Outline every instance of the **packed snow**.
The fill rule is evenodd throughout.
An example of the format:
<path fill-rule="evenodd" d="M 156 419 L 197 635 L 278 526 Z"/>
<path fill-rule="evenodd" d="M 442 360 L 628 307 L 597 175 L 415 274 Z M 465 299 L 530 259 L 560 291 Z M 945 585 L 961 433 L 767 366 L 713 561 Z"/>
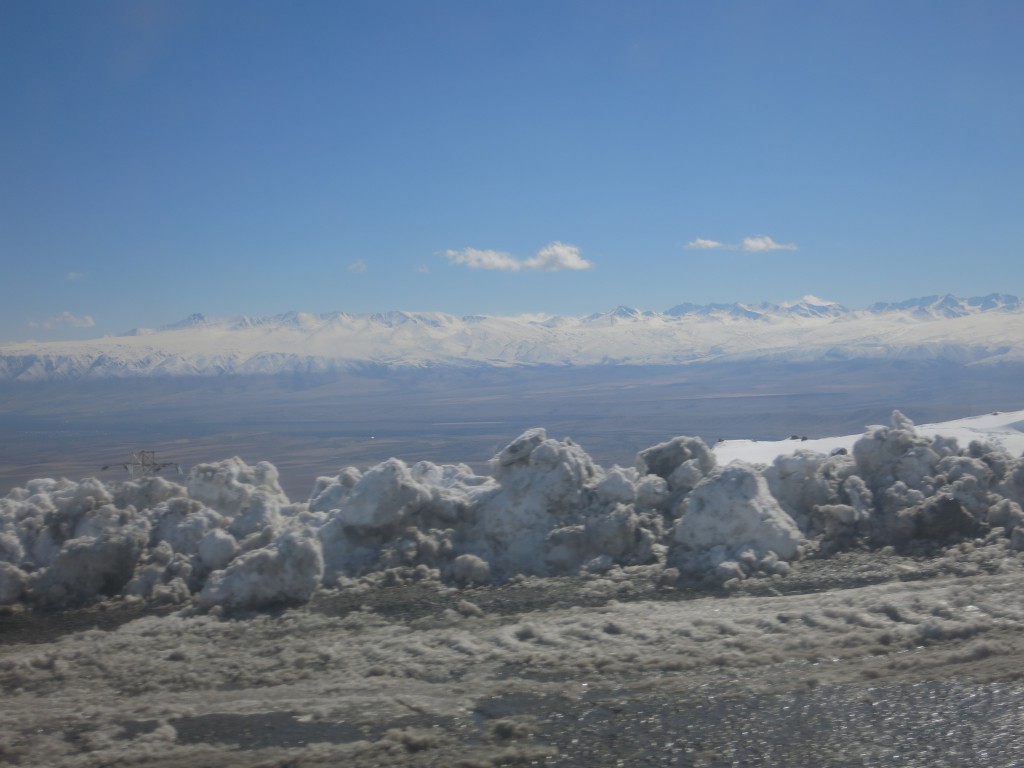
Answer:
<path fill-rule="evenodd" d="M 205 611 L 232 612 L 306 603 L 320 588 L 354 588 L 374 580 L 431 581 L 460 586 L 505 583 L 518 578 L 604 574 L 623 568 L 645 567 L 659 582 L 705 584 L 786 574 L 794 560 L 856 548 L 1003 540 L 1014 550 L 1024 549 L 1023 412 L 1005 413 L 918 428 L 896 411 L 889 426 L 871 426 L 858 438 L 765 444 L 732 441 L 713 450 L 698 438 L 677 437 L 639 452 L 633 466 L 602 468 L 572 439 L 553 439 L 541 427 L 525 431 L 491 459 L 488 473 L 480 475 L 464 464 L 406 463 L 395 457 L 364 471 L 351 466 L 317 480 L 308 501 L 291 502 L 281 489 L 276 469 L 266 461 L 251 466 L 237 458 L 194 466 L 183 485 L 156 476 L 112 485 L 89 479 L 37 479 L 0 499 L 0 604 L 65 609 L 116 597 Z"/>

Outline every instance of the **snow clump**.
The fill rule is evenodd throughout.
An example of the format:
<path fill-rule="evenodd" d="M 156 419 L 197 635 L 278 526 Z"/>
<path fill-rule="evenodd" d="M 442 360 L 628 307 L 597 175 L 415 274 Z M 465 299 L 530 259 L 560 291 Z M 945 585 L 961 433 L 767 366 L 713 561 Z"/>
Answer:
<path fill-rule="evenodd" d="M 553 440 L 542 427 L 525 431 L 493 457 L 484 475 L 463 464 L 406 463 L 395 457 L 365 470 L 349 467 L 317 480 L 308 501 L 293 504 L 282 491 L 275 467 L 265 461 L 251 466 L 238 458 L 195 466 L 183 486 L 158 477 L 108 485 L 96 480 L 36 479 L 0 498 L 0 604 L 62 609 L 116 597 L 133 597 L 153 604 L 194 605 L 199 609 L 249 610 L 306 602 L 320 587 L 344 586 L 364 578 L 431 579 L 465 587 L 529 576 L 595 575 L 633 566 L 650 567 L 662 582 L 676 577 L 701 582 L 787 573 L 790 563 L 811 552 L 826 554 L 851 547 L 938 547 L 965 540 L 1003 541 L 1024 551 L 1024 460 L 981 440 L 961 448 L 953 438 L 924 436 L 897 410 L 889 426 L 870 426 L 849 452 L 826 455 L 805 450 L 778 457 L 768 466 L 735 462 L 720 468 L 711 449 L 699 438 L 676 437 L 639 452 L 632 467 L 602 468 L 572 439 Z"/>

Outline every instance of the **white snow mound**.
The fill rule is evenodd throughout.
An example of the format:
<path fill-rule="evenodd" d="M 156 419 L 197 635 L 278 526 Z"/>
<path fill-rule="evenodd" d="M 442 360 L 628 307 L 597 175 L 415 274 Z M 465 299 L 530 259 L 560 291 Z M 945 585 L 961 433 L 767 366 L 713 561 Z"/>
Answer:
<path fill-rule="evenodd" d="M 706 550 L 721 545 L 741 551 L 750 550 L 760 559 L 772 552 L 778 557 L 788 560 L 797 556 L 803 537 L 795 522 L 782 508 L 770 492 L 765 478 L 752 467 L 737 462 L 715 472 L 698 483 L 685 501 L 685 510 L 675 526 L 674 541 L 692 550 Z"/>
<path fill-rule="evenodd" d="M 478 474 L 465 464 L 405 463 L 396 457 L 364 470 L 352 467 L 318 479 L 307 502 L 291 503 L 281 489 L 275 467 L 265 461 L 251 466 L 237 458 L 195 466 L 183 486 L 157 477 L 107 486 L 98 480 L 36 479 L 0 498 L 0 605 L 24 604 L 56 610 L 129 595 L 156 604 L 193 604 L 199 608 L 241 611 L 306 602 L 320 586 L 345 586 L 361 579 L 438 579 L 461 587 L 503 581 L 518 576 L 593 575 L 635 565 L 700 581 L 786 573 L 790 562 L 813 550 L 824 554 L 856 546 L 935 547 L 963 541 L 1001 541 L 1024 550 L 1024 458 L 1007 450 L 1024 419 L 1024 412 L 985 417 L 992 440 L 976 420 L 965 434 L 964 421 L 918 428 L 896 411 L 890 426 L 871 426 L 843 452 L 802 450 L 774 454 L 770 465 L 736 462 L 718 467 L 715 452 L 696 437 L 675 437 L 638 453 L 633 467 L 601 467 L 572 439 L 555 440 L 539 427 L 525 431 L 492 458 L 487 474 Z"/>

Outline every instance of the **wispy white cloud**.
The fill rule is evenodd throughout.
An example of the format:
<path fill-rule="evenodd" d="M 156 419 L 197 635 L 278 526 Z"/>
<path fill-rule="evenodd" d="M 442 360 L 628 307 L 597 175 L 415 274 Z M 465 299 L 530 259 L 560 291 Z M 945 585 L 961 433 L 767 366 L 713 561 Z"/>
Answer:
<path fill-rule="evenodd" d="M 750 252 L 757 252 L 787 250 L 797 250 L 798 246 L 793 243 L 777 243 L 770 237 L 763 234 L 744 238 L 742 244 L 742 250 Z"/>
<path fill-rule="evenodd" d="M 524 268 L 532 270 L 548 271 L 571 270 L 585 270 L 591 268 L 592 264 L 580 256 L 578 247 L 554 241 L 542 249 L 533 257 L 524 261 Z"/>
<path fill-rule="evenodd" d="M 797 250 L 798 246 L 794 243 L 777 243 L 768 235 L 755 235 L 743 238 L 741 244 L 737 245 L 704 238 L 695 238 L 685 245 L 686 250 L 724 250 L 731 251 L 740 250 L 751 253 L 772 251 Z"/>
<path fill-rule="evenodd" d="M 428 274 L 430 271 L 429 265 L 421 264 L 416 269 L 417 274 Z"/>
<path fill-rule="evenodd" d="M 519 271 L 523 263 L 508 253 L 492 250 L 483 250 L 472 248 L 466 248 L 460 251 L 449 249 L 444 254 L 451 264 L 466 266 L 473 269 L 512 271 Z"/>
<path fill-rule="evenodd" d="M 542 248 L 532 258 L 520 259 L 506 252 L 468 248 L 459 251 L 448 249 L 444 254 L 450 264 L 461 265 L 473 269 L 508 271 L 519 271 L 524 270 L 537 271 L 585 270 L 593 267 L 592 263 L 581 257 L 579 247 L 555 241 Z"/>
<path fill-rule="evenodd" d="M 81 281 L 85 279 L 85 274 L 79 272 L 71 271 L 65 274 L 65 280 L 68 282 L 76 282 Z"/>
<path fill-rule="evenodd" d="M 347 268 L 348 272 L 355 274 L 362 274 L 367 273 L 368 267 L 365 261 L 360 259 L 351 263 Z"/>
<path fill-rule="evenodd" d="M 61 326 L 70 326 L 76 328 L 89 328 L 95 326 L 95 322 L 94 318 L 88 315 L 77 316 L 70 312 L 66 311 L 39 322 L 29 320 L 29 326 L 35 328 L 41 328 L 51 330 Z"/>
<path fill-rule="evenodd" d="M 727 246 L 723 243 L 713 240 L 701 238 L 696 238 L 689 242 L 685 247 L 690 250 L 713 249 L 717 249 L 726 248 Z"/>

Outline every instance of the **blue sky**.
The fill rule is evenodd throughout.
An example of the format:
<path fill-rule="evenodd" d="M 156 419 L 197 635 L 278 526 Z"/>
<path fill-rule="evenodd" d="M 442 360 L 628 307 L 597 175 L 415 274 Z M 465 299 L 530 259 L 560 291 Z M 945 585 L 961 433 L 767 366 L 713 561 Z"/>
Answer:
<path fill-rule="evenodd" d="M 549 1 L 141 2 L 3 0 L 0 17 L 0 341 L 93 336 L 170 323 L 196 311 L 215 316 L 306 311 L 440 310 L 457 314 L 536 312 L 583 314 L 624 304 L 658 311 L 682 302 L 781 301 L 811 293 L 852 306 L 931 294 L 1024 293 L 1024 2 L 854 2 L 653 2 Z"/>

